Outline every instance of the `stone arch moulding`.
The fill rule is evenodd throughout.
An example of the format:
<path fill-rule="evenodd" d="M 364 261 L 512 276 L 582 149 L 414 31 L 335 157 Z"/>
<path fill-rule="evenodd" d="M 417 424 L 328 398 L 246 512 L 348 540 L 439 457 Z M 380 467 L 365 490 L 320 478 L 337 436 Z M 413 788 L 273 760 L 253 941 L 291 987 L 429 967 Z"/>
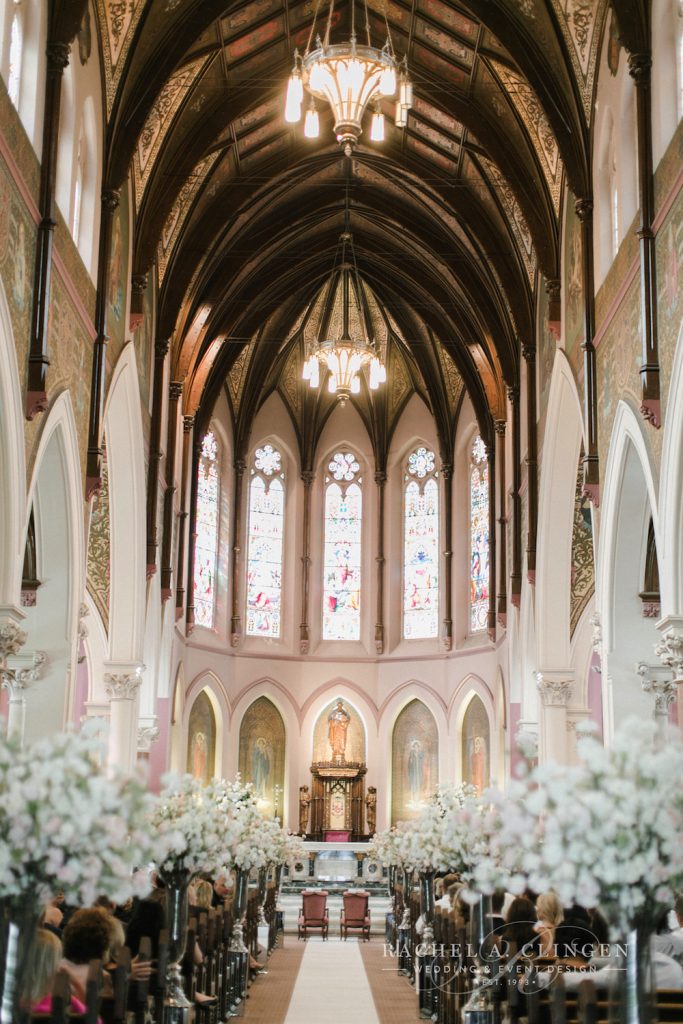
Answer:
<path fill-rule="evenodd" d="M 616 720 L 629 710 L 639 714 L 650 710 L 636 676 L 635 665 L 638 661 L 655 664 L 654 647 L 658 637 L 652 620 L 644 619 L 637 609 L 625 604 L 617 616 L 617 602 L 624 592 L 637 595 L 641 585 L 640 562 L 634 563 L 639 545 L 645 545 L 649 520 L 651 515 L 658 552 L 661 551 L 661 525 L 658 511 L 656 471 L 650 456 L 641 420 L 634 409 L 622 399 L 617 406 L 605 470 L 604 500 L 601 518 L 596 580 L 596 604 L 600 617 L 602 662 L 601 671 L 604 734 L 607 742 L 611 737 Z M 613 702 L 612 693 L 619 693 L 619 703 Z M 668 570 L 661 560 L 665 579 Z"/>
<path fill-rule="evenodd" d="M 221 682 L 213 672 L 205 671 L 195 678 L 186 692 L 182 718 L 182 730 L 179 756 L 182 772 L 186 771 L 186 761 L 190 718 L 193 706 L 199 695 L 205 691 L 214 711 L 216 730 L 214 777 L 220 777 L 225 774 L 226 748 L 226 740 L 229 733 L 229 724 L 230 720 L 229 705 Z"/>
<path fill-rule="evenodd" d="M 64 573 L 59 601 L 64 600 L 65 608 L 53 608 L 49 627 L 42 623 L 39 606 L 31 610 L 34 614 L 27 621 L 27 629 L 36 633 L 28 642 L 35 648 L 41 648 L 41 639 L 50 660 L 50 644 L 54 652 L 59 651 L 55 662 L 47 664 L 42 683 L 49 686 L 56 685 L 55 671 L 64 685 L 64 700 L 61 725 L 72 717 L 79 616 L 85 575 L 85 548 L 81 466 L 77 430 L 69 391 L 62 391 L 53 402 L 42 423 L 26 503 L 26 524 L 30 508 L 36 503 L 36 523 L 39 552 L 42 545 L 41 534 L 46 525 L 58 528 L 59 515 L 64 515 L 63 531 L 58 542 L 46 542 L 43 554 L 39 559 L 39 571 L 44 558 L 49 556 L 55 562 L 46 570 L 46 580 L 59 584 L 58 575 Z M 56 713 L 56 707 L 44 710 L 47 715 Z M 65 544 L 66 552 L 59 549 L 60 542 Z"/>
<path fill-rule="evenodd" d="M 105 409 L 104 425 L 109 471 L 111 540 L 111 587 L 109 633 L 109 661 L 114 662 L 141 664 L 143 651 L 146 609 L 146 554 L 145 550 L 146 496 L 144 463 L 140 439 L 143 435 L 139 387 L 133 342 L 128 342 L 124 348 L 114 370 Z"/>
<path fill-rule="evenodd" d="M 22 397 L 16 351 L 9 307 L 3 285 L 0 280 L 0 546 L 0 606 L 19 606 L 23 557 L 23 549 L 27 518 L 25 502 L 26 482 L 25 448 Z"/>
<path fill-rule="evenodd" d="M 392 748 L 393 734 L 397 719 L 406 706 L 416 699 L 420 700 L 431 713 L 436 723 L 438 740 L 438 765 L 439 781 L 445 781 L 450 778 L 449 751 L 449 729 L 446 703 L 429 686 L 417 680 L 410 680 L 396 688 L 391 695 L 382 705 L 379 726 L 379 750 L 386 752 L 384 779 L 388 799 L 387 812 L 390 817 L 391 798 Z"/>
<path fill-rule="evenodd" d="M 683 322 L 679 333 L 666 403 L 661 468 L 661 483 L 659 509 L 660 531 L 656 533 L 660 562 L 661 609 L 663 617 L 683 615 Z"/>
<path fill-rule="evenodd" d="M 538 666 L 540 670 L 567 670 L 570 665 L 570 645 L 569 624 L 571 581 L 571 550 L 576 477 L 583 433 L 581 407 L 571 368 L 564 352 L 557 350 L 552 373 L 540 475 L 536 584 L 536 632 L 538 647 Z"/>
<path fill-rule="evenodd" d="M 661 525 L 658 510 L 656 471 L 651 459 L 639 417 L 626 401 L 620 399 L 615 415 L 605 472 L 598 550 L 596 581 L 596 601 L 601 617 L 603 650 L 609 650 L 613 631 L 611 598 L 617 546 L 618 521 L 625 476 L 630 450 L 635 452 L 646 485 L 657 550 L 663 552 Z M 662 558 L 660 562 L 660 573 L 665 579 L 668 574 Z"/>

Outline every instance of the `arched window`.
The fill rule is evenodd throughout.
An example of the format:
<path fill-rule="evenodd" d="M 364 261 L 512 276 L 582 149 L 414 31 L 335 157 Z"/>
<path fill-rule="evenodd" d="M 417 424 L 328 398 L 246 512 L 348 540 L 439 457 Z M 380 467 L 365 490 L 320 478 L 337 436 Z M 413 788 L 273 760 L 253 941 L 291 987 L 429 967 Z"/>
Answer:
<path fill-rule="evenodd" d="M 474 633 L 486 629 L 489 603 L 489 470 L 485 444 L 478 434 L 473 441 L 470 453 L 470 572 L 471 586 L 470 609 L 470 631 Z"/>
<path fill-rule="evenodd" d="M 249 496 L 247 583 L 247 635 L 273 637 L 279 637 L 281 630 L 281 591 L 284 517 L 284 475 L 280 453 L 269 443 L 256 450 L 251 473 Z"/>
<path fill-rule="evenodd" d="M 360 467 L 354 455 L 349 452 L 336 452 L 329 464 L 326 477 L 324 563 L 323 624 L 323 640 L 360 640 L 361 531 L 362 517 L 362 497 Z"/>
<path fill-rule="evenodd" d="M 404 570 L 403 593 L 403 634 L 406 639 L 430 638 L 438 636 L 439 562 L 439 494 L 435 464 L 435 453 L 419 446 L 408 458 L 404 480 Z"/>
<path fill-rule="evenodd" d="M 13 6 L 14 10 L 11 23 L 9 57 L 8 80 L 7 85 L 9 97 L 15 108 L 19 107 L 23 45 L 23 32 L 21 0 L 14 0 Z"/>
<path fill-rule="evenodd" d="M 215 582 L 217 563 L 219 506 L 219 451 L 215 435 L 209 430 L 203 438 L 199 463 L 196 510 L 196 538 L 194 564 L 194 615 L 196 624 L 208 628 L 213 628 L 214 622 L 216 593 Z"/>

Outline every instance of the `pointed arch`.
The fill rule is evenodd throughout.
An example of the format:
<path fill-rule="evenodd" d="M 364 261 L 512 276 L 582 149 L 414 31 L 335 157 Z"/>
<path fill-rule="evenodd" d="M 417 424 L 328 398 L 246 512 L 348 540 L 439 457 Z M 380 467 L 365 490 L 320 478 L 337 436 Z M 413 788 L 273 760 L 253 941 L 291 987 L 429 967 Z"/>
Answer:
<path fill-rule="evenodd" d="M 239 731 L 239 768 L 241 779 L 252 784 L 259 808 L 264 817 L 276 816 L 283 820 L 285 789 L 286 733 L 284 720 L 274 703 L 267 696 L 260 696 L 248 706 L 241 720 Z"/>
<path fill-rule="evenodd" d="M 540 477 L 536 582 L 536 629 L 539 669 L 567 669 L 570 664 L 570 634 L 571 550 L 577 465 L 583 436 L 581 408 L 570 365 L 564 353 L 557 350 L 552 373 Z"/>
<path fill-rule="evenodd" d="M 406 704 L 396 717 L 392 732 L 391 759 L 391 823 L 416 817 L 421 808 L 435 791 L 439 781 L 439 747 L 437 722 L 429 708 L 417 696 Z"/>
<path fill-rule="evenodd" d="M 26 474 L 24 428 L 22 410 L 22 398 L 15 344 L 8 302 L 2 281 L 0 281 L 0 541 L 0 605 L 19 605 L 26 514 Z"/>
<path fill-rule="evenodd" d="M 651 714 L 651 702 L 643 693 L 634 666 L 639 661 L 654 661 L 653 647 L 659 638 L 653 619 L 644 618 L 638 594 L 641 589 L 649 525 L 651 516 L 658 550 L 662 550 L 657 498 L 656 471 L 648 450 L 640 418 L 626 401 L 621 400 L 617 406 L 605 471 L 600 530 L 597 581 L 597 599 L 602 629 L 602 669 L 604 729 L 606 740 L 610 737 L 617 720 L 630 713 Z"/>
<path fill-rule="evenodd" d="M 660 529 L 657 538 L 659 558 L 662 617 L 683 615 L 683 323 L 680 330 L 675 353 L 667 399 L 661 464 L 660 513 Z"/>
<path fill-rule="evenodd" d="M 145 549 L 146 495 L 143 450 L 140 439 L 144 437 L 140 404 L 140 394 L 133 342 L 129 342 L 124 348 L 114 370 L 105 409 L 104 425 L 109 473 L 111 541 L 111 583 L 109 637 L 109 659 L 113 662 L 142 663 L 146 606 L 146 554 Z"/>

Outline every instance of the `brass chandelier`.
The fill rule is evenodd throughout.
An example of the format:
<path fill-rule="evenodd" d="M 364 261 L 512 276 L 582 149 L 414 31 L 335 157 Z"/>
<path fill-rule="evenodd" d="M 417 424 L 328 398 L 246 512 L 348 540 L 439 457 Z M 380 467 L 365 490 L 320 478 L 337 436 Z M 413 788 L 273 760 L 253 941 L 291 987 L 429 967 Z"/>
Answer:
<path fill-rule="evenodd" d="M 413 87 L 409 78 L 406 59 L 399 61 L 394 51 L 388 21 L 385 13 L 386 41 L 381 49 L 372 45 L 367 0 L 364 0 L 366 43 L 362 44 L 357 41 L 355 19 L 355 0 L 351 0 L 351 30 L 348 42 L 332 44 L 330 38 L 335 0 L 330 0 L 324 36 L 316 35 L 315 48 L 311 49 L 320 4 L 318 0 L 306 48 L 303 57 L 295 50 L 294 65 L 288 84 L 285 108 L 285 120 L 290 123 L 300 122 L 305 89 L 310 95 L 310 102 L 305 115 L 304 133 L 307 138 L 317 138 L 319 134 L 319 118 L 314 99 L 325 99 L 333 110 L 336 138 L 349 157 L 362 132 L 362 119 L 369 105 L 373 110 L 370 134 L 371 141 L 384 141 L 384 117 L 380 105 L 381 99 L 395 96 L 397 92 L 395 122 L 398 127 L 405 127 L 413 98 Z"/>
<path fill-rule="evenodd" d="M 358 394 L 361 389 L 361 371 L 365 370 L 369 389 L 375 390 L 386 381 L 384 354 L 387 336 L 385 321 L 375 297 L 362 283 L 358 271 L 352 237 L 349 226 L 348 194 L 347 190 L 344 230 L 339 239 L 334 266 L 329 280 L 312 305 L 304 335 L 306 343 L 306 355 L 302 376 L 312 389 L 320 386 L 321 376 L 328 374 L 328 390 L 344 404 L 350 396 Z M 385 337 L 380 336 L 384 328 Z"/>

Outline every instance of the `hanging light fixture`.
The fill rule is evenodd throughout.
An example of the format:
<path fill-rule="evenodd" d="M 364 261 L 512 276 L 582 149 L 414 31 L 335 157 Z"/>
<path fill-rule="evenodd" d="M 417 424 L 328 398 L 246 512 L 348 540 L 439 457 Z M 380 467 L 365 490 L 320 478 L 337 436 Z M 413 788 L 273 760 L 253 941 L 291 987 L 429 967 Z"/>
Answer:
<path fill-rule="evenodd" d="M 387 37 L 382 49 L 372 46 L 367 0 L 364 0 L 366 45 L 358 43 L 355 28 L 355 0 L 351 0 L 351 31 L 348 43 L 330 44 L 334 0 L 330 0 L 324 38 L 316 37 L 315 48 L 311 49 L 318 11 L 317 6 L 303 58 L 295 49 L 293 69 L 288 84 L 285 108 L 285 120 L 292 124 L 300 121 L 304 88 L 314 97 L 328 102 L 333 111 L 336 136 L 346 155 L 350 155 L 362 132 L 362 119 L 367 106 L 372 103 L 374 111 L 371 132 L 371 141 L 382 141 L 384 137 L 383 116 L 378 105 L 381 99 L 394 97 L 399 87 L 395 123 L 402 128 L 407 122 L 407 112 L 412 104 L 412 84 L 409 79 L 406 59 L 399 61 L 394 52 L 388 21 L 385 14 Z M 310 108 L 306 115 L 305 133 L 306 137 L 318 137 L 311 133 L 312 116 Z"/>
<path fill-rule="evenodd" d="M 314 302 L 304 333 L 307 349 L 302 375 L 312 388 L 320 387 L 321 378 L 328 374 L 328 389 L 344 404 L 350 396 L 358 394 L 361 389 L 361 371 L 365 370 L 369 389 L 374 390 L 387 380 L 383 355 L 387 340 L 379 335 L 384 321 L 377 301 L 361 281 L 358 271 L 352 237 L 349 227 L 348 192 L 347 188 L 344 232 L 340 236 L 332 274 Z"/>

